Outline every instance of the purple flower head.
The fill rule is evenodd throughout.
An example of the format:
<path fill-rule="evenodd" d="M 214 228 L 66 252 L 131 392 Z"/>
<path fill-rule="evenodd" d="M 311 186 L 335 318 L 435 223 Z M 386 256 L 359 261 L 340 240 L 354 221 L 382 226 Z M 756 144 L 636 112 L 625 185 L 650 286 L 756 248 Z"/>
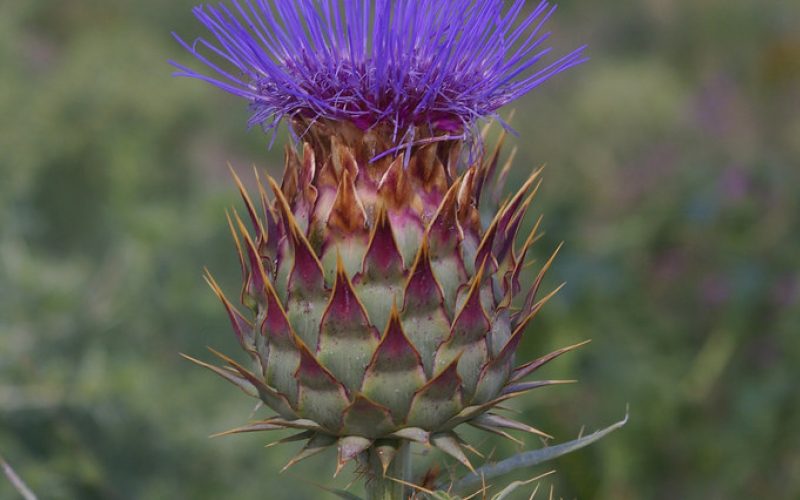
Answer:
<path fill-rule="evenodd" d="M 192 11 L 213 36 L 213 41 L 200 38 L 189 44 L 175 34 L 176 40 L 212 71 L 200 72 L 173 61 L 177 75 L 200 79 L 249 100 L 253 113 L 249 123 L 274 131 L 283 119 L 349 121 L 363 130 L 386 123 L 394 130 L 394 139 L 407 138 L 416 126 L 426 126 L 455 138 L 468 138 L 481 118 L 497 118 L 497 110 L 535 88 L 549 78 L 584 61 L 583 47 L 548 64 L 541 64 L 551 49 L 543 46 L 550 33 L 541 33 L 543 25 L 556 9 L 544 0 L 529 13 L 523 12 L 526 0 L 515 0 L 505 9 L 503 0 L 230 0 L 228 4 L 198 6 Z"/>

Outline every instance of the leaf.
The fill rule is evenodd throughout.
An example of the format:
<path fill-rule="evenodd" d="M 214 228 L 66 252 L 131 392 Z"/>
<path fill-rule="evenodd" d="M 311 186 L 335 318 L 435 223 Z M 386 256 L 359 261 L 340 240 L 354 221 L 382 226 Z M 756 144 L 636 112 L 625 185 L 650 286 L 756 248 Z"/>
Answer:
<path fill-rule="evenodd" d="M 315 357 L 305 346 L 301 346 L 301 360 L 294 377 L 298 380 L 298 412 L 313 419 L 326 429 L 335 432 L 341 428 L 343 412 L 350 404 L 345 388 Z"/>
<path fill-rule="evenodd" d="M 390 410 L 370 400 L 361 394 L 357 394 L 354 401 L 344 410 L 342 432 L 346 434 L 376 438 L 384 435 L 396 427 L 391 417 Z"/>
<path fill-rule="evenodd" d="M 402 326 L 397 310 L 393 305 L 389 323 L 379 345 L 375 351 L 364 376 L 362 392 L 372 400 L 390 409 L 397 422 L 405 421 L 412 397 L 426 382 L 421 359 L 417 351 L 405 335 Z"/>
<path fill-rule="evenodd" d="M 337 438 L 333 436 L 321 433 L 318 433 L 306 443 L 306 444 L 283 468 L 281 472 L 285 471 L 297 463 L 301 461 L 324 451 L 333 445 L 337 442 Z"/>
<path fill-rule="evenodd" d="M 412 400 L 406 421 L 406 425 L 428 429 L 436 429 L 458 413 L 462 406 L 461 389 L 461 380 L 457 372 L 459 358 L 455 358 L 451 364 L 416 392 Z"/>
<path fill-rule="evenodd" d="M 455 433 L 450 432 L 448 433 L 435 434 L 431 436 L 431 444 L 452 457 L 456 459 L 473 472 L 475 470 L 462 450 L 462 445 Z"/>
<path fill-rule="evenodd" d="M 411 341 L 421 355 L 426 375 L 431 376 L 434 371 L 433 365 L 435 349 L 450 335 L 450 322 L 444 307 L 444 296 L 440 285 L 433 272 L 427 238 L 423 239 L 405 287 L 402 314 L 403 328 Z"/>
<path fill-rule="evenodd" d="M 339 439 L 338 444 L 338 453 L 337 466 L 333 477 L 337 476 L 348 462 L 354 459 L 361 453 L 365 451 L 372 445 L 374 441 L 370 439 L 358 436 L 347 436 Z"/>
<path fill-rule="evenodd" d="M 183 353 L 179 353 L 180 356 L 192 362 L 213 372 L 229 382 L 237 386 L 246 394 L 252 397 L 257 397 L 257 390 L 253 385 L 244 378 L 233 372 L 202 361 Z"/>
<path fill-rule="evenodd" d="M 560 444 L 518 454 L 499 462 L 485 465 L 456 481 L 449 487 L 453 491 L 460 491 L 480 483 L 482 479 L 487 480 L 504 475 L 522 468 L 532 467 L 559 457 L 587 446 L 599 440 L 626 425 L 628 421 L 627 411 L 624 419 L 606 428 L 575 440 Z M 445 488 L 447 483 L 438 485 L 439 488 Z"/>
<path fill-rule="evenodd" d="M 492 500 L 504 500 L 512 493 L 520 487 L 524 486 L 541 479 L 556 472 L 553 470 L 546 473 L 542 474 L 530 479 L 523 481 L 515 481 L 510 484 L 498 493 L 492 497 Z"/>
<path fill-rule="evenodd" d="M 380 335 L 369 323 L 366 312 L 358 297 L 346 272 L 342 260 L 338 257 L 335 284 L 328 304 L 322 317 L 316 354 L 320 362 L 351 392 L 360 390 L 367 366 L 380 341 Z"/>

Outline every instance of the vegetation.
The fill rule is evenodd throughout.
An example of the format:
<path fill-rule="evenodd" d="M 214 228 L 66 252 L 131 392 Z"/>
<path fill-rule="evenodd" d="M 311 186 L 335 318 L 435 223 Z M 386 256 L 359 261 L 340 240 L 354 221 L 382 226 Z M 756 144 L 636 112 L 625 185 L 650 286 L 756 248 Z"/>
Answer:
<path fill-rule="evenodd" d="M 629 425 L 597 444 L 551 463 L 558 472 L 541 480 L 566 499 L 797 498 L 800 494 L 800 401 L 795 394 L 800 345 L 800 200 L 798 196 L 800 145 L 800 40 L 796 32 L 797 2 L 622 0 L 613 4 L 564 1 L 552 27 L 566 47 L 589 42 L 592 61 L 549 83 L 520 102 L 513 124 L 520 133 L 514 176 L 519 182 L 544 161 L 549 165 L 533 212 L 543 212 L 546 236 L 533 248 L 543 260 L 562 239 L 566 244 L 549 274 L 548 286 L 569 282 L 535 322 L 522 348 L 524 359 L 590 338 L 593 343 L 543 369 L 544 377 L 581 379 L 577 385 L 539 392 L 516 403 L 525 420 L 564 441 L 618 420 L 630 404 Z M 0 4 L 0 405 L 0 454 L 41 498 L 275 498 L 316 498 L 322 494 L 312 479 L 333 473 L 328 458 L 313 458 L 282 475 L 276 473 L 294 451 L 291 446 L 264 449 L 258 435 L 205 439 L 209 434 L 239 425 L 253 411 L 251 400 L 178 357 L 178 351 L 199 357 L 207 344 L 226 352 L 239 352 L 223 311 L 201 278 L 207 265 L 229 293 L 237 292 L 240 275 L 223 213 L 238 197 L 225 165 L 228 161 L 246 178 L 252 163 L 279 175 L 283 156 L 260 132 L 242 130 L 248 113 L 241 101 L 198 83 L 171 79 L 166 60 L 180 53 L 169 32 L 198 33 L 188 10 L 194 2 L 27 1 Z M 479 448 L 499 459 L 516 450 L 488 439 Z M 12 484 L 0 479 L 0 498 L 13 497 Z M 550 470 L 537 468 L 514 479 L 528 479 Z"/>

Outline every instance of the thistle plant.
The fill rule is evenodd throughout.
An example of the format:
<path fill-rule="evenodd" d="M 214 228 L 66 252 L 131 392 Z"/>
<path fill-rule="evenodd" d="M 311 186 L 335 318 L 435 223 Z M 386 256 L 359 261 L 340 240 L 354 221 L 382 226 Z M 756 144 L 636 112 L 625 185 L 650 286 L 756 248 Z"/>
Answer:
<path fill-rule="evenodd" d="M 209 273 L 205 277 L 226 308 L 240 345 L 251 358 L 248 367 L 218 352 L 222 367 L 190 358 L 262 401 L 275 415 L 229 431 L 233 433 L 293 429 L 298 432 L 280 441 L 306 441 L 289 465 L 334 446 L 337 450 L 337 472 L 352 459 L 359 462 L 369 498 L 404 498 L 410 491 L 403 484 L 415 482 L 409 463 L 411 442 L 435 447 L 472 469 L 457 428 L 465 424 L 515 440 L 509 429 L 545 436 L 545 432 L 502 415 L 501 403 L 557 381 L 528 379 L 538 368 L 582 344 L 567 347 L 521 364 L 514 355 L 531 321 L 554 293 L 539 294 L 549 259 L 527 287 L 520 282 L 539 223 L 527 236 L 517 238 L 540 182 L 540 168 L 502 203 L 497 202 L 511 164 L 500 165 L 500 144 L 489 149 L 477 128 L 493 119 L 502 123 L 497 111 L 554 76 L 584 61 L 583 47 L 551 61 L 542 28 L 555 9 L 545 1 L 528 12 L 523 0 L 505 6 L 502 0 L 231 0 L 225 5 L 196 7 L 193 13 L 213 36 L 188 43 L 175 37 L 205 68 L 201 71 L 176 63 L 177 75 L 200 79 L 247 100 L 251 109 L 250 125 L 259 125 L 272 134 L 285 122 L 294 140 L 287 148 L 282 182 L 257 174 L 258 193 L 252 197 L 235 174 L 249 223 L 235 212 L 228 219 L 242 267 L 241 311 L 226 296 Z"/>

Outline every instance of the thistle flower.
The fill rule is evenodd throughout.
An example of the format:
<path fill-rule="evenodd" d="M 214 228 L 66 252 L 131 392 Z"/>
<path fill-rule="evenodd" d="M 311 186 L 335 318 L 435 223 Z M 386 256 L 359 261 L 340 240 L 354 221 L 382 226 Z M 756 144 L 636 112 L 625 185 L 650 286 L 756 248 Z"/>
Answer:
<path fill-rule="evenodd" d="M 467 138 L 479 118 L 496 117 L 497 110 L 540 85 L 549 78 L 585 60 L 582 47 L 542 67 L 538 66 L 551 51 L 543 46 L 549 35 L 539 33 L 556 8 L 543 1 L 530 14 L 523 13 L 525 0 L 516 0 L 505 10 L 503 0 L 343 0 L 232 0 L 230 6 L 196 6 L 193 14 L 211 32 L 216 43 L 200 38 L 190 45 L 176 35 L 176 39 L 211 70 L 210 76 L 174 62 L 178 75 L 201 79 L 250 101 L 253 113 L 249 124 L 274 129 L 285 119 L 348 121 L 364 131 L 383 123 L 391 126 L 393 143 L 403 138 L 412 143 L 414 128 L 422 126 L 450 133 L 451 138 Z"/>
<path fill-rule="evenodd" d="M 287 145 L 285 171 L 281 184 L 268 176 L 253 200 L 236 177 L 251 227 L 235 213 L 228 219 L 242 267 L 241 303 L 249 310 L 245 315 L 234 306 L 209 274 L 207 280 L 225 306 L 240 344 L 252 359 L 253 369 L 215 352 L 227 366 L 222 368 L 191 358 L 258 398 L 277 415 L 236 429 L 231 433 L 293 429 L 300 431 L 286 440 L 306 440 L 306 445 L 290 464 L 333 446 L 338 447 L 338 470 L 351 459 L 359 459 L 375 478 L 388 471 L 405 478 L 395 456 L 407 457 L 408 441 L 434 446 L 471 468 L 456 428 L 464 423 L 514 440 L 507 429 L 547 435 L 535 428 L 496 413 L 500 403 L 556 381 L 525 381 L 540 366 L 581 345 L 571 346 L 516 366 L 514 354 L 531 320 L 555 291 L 540 299 L 538 292 L 551 258 L 524 294 L 520 278 L 539 225 L 517 246 L 517 235 L 538 187 L 539 169 L 504 203 L 493 206 L 491 193 L 500 192 L 511 163 L 499 167 L 500 147 L 467 155 L 477 123 L 550 77 L 584 60 L 580 49 L 541 68 L 535 66 L 548 54 L 540 29 L 553 10 L 546 1 L 524 16 L 522 0 L 504 9 L 502 0 L 352 0 L 339 2 L 324 0 L 233 1 L 229 6 L 195 8 L 195 15 L 214 34 L 216 45 L 201 38 L 185 47 L 217 74 L 211 77 L 179 65 L 179 75 L 202 79 L 248 100 L 254 112 L 250 122 L 272 130 L 285 119 L 301 143 L 299 150 Z M 482 224 L 481 209 L 495 212 L 489 224 Z"/>

